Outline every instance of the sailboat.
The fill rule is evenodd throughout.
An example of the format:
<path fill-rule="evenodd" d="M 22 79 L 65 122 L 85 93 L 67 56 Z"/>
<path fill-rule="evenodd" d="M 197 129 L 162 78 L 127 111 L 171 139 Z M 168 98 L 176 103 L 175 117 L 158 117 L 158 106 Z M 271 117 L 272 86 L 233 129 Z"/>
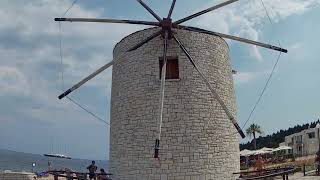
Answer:
<path fill-rule="evenodd" d="M 72 158 L 66 155 L 59 153 L 53 153 L 53 140 L 51 140 L 51 153 L 42 154 L 47 157 L 61 158 L 68 159 L 72 159 Z M 66 145 L 65 148 L 65 153 L 67 150 L 66 149 Z"/>
<path fill-rule="evenodd" d="M 53 154 L 47 153 L 49 154 L 44 154 L 44 156 L 49 157 L 62 158 L 69 159 L 73 159 L 71 157 L 61 154 Z"/>

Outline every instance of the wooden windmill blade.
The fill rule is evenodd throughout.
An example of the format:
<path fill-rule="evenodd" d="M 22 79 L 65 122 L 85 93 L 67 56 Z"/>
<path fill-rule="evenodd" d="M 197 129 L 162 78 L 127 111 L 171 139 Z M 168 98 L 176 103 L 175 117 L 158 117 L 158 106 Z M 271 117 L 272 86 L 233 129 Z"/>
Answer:
<path fill-rule="evenodd" d="M 176 0 L 173 0 L 173 1 L 170 8 L 167 18 L 170 19 L 174 8 L 176 3 Z"/>
<path fill-rule="evenodd" d="M 235 127 L 242 138 L 245 138 L 245 135 L 240 127 L 236 121 L 234 117 L 225 104 L 216 91 L 212 87 L 210 83 L 199 68 L 197 64 L 189 53 L 185 47 L 177 37 L 173 34 L 173 37 L 174 39 L 180 47 L 181 49 L 185 54 L 191 63 L 200 75 L 203 80 L 207 86 L 210 90 L 213 96 L 218 102 L 221 106 L 223 110 L 224 110 L 228 117 L 231 121 Z"/>
<path fill-rule="evenodd" d="M 60 99 L 64 98 L 65 97 L 69 94 L 77 89 L 90 80 L 105 70 L 113 65 L 113 61 L 111 61 L 100 68 L 85 78 L 83 79 L 79 82 L 66 91 L 57 97 Z"/>
<path fill-rule="evenodd" d="M 53 19 L 56 21 L 60 21 L 77 22 L 90 22 L 107 23 L 111 23 L 128 24 L 146 25 L 156 26 L 160 26 L 159 22 L 142 21 L 134 20 L 124 20 L 112 19 L 108 19 L 102 18 L 104 19 L 98 18 L 57 18 Z"/>
<path fill-rule="evenodd" d="M 206 9 L 197 13 L 191 15 L 179 20 L 174 22 L 174 24 L 176 24 L 177 25 L 187 21 L 194 18 L 202 15 L 217 9 L 222 7 L 228 5 L 237 1 L 240 1 L 238 0 L 231 0 L 224 2 L 214 6 Z"/>
<path fill-rule="evenodd" d="M 141 0 L 137 0 L 150 14 L 152 14 L 160 23 L 162 20 L 152 9 Z"/>
<path fill-rule="evenodd" d="M 164 97 L 165 87 L 166 72 L 167 58 L 168 37 L 168 32 L 166 31 L 164 32 L 163 45 L 163 61 L 161 69 L 161 81 L 160 92 L 159 109 L 158 114 L 159 112 L 158 119 L 158 124 L 159 122 L 158 129 L 158 134 L 157 138 L 155 142 L 155 149 L 154 158 L 159 158 L 160 140 L 161 136 L 161 132 L 163 116 Z"/>
<path fill-rule="evenodd" d="M 274 50 L 279 51 L 287 54 L 288 50 L 283 48 L 271 45 L 264 43 L 259 42 L 247 39 L 235 36 L 225 34 L 211 31 L 195 27 L 188 26 L 184 26 L 178 25 L 179 26 L 174 26 L 179 29 L 183 29 L 192 31 L 202 33 L 216 36 L 220 36 L 220 37 L 237 41 L 241 42 L 258 46 Z"/>
<path fill-rule="evenodd" d="M 169 37 L 169 32 L 166 30 L 164 30 L 163 25 L 160 24 L 161 23 L 163 24 L 164 20 L 163 20 L 150 9 L 144 2 L 140 0 L 136 0 L 141 4 L 152 14 L 160 21 L 159 26 L 163 27 L 161 28 L 163 29 L 157 32 L 156 32 L 143 41 L 139 43 L 133 47 L 128 50 L 128 52 L 135 50 L 147 43 L 151 40 L 160 35 L 162 33 L 164 37 L 164 31 Z M 167 19 L 170 19 L 175 6 L 176 0 L 173 0 L 168 14 Z"/>

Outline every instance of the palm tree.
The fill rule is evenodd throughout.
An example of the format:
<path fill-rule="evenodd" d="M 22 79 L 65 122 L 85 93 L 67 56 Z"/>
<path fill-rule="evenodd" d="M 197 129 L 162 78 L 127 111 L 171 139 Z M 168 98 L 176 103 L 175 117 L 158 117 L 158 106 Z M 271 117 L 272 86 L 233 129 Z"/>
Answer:
<path fill-rule="evenodd" d="M 246 129 L 246 133 L 249 137 L 253 136 L 253 140 L 254 150 L 256 150 L 256 134 L 259 133 L 257 134 L 262 134 L 262 131 L 260 126 L 256 124 L 255 125 L 254 123 L 250 125 L 248 129 Z"/>

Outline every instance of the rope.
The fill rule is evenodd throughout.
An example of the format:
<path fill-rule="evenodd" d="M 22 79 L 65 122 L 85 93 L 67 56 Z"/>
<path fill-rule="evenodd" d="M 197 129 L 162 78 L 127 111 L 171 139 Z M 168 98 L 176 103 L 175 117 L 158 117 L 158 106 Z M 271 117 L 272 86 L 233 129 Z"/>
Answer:
<path fill-rule="evenodd" d="M 273 24 L 273 23 L 267 9 L 263 1 L 264 0 L 260 0 L 265 11 L 269 21 L 272 26 Z"/>
<path fill-rule="evenodd" d="M 61 75 L 61 89 L 63 92 L 64 88 L 64 74 L 63 61 L 62 46 L 62 30 L 61 23 L 59 20 L 59 49 L 60 59 Z"/>
<path fill-rule="evenodd" d="M 260 102 L 268 86 L 273 75 L 278 63 L 280 59 L 280 57 L 282 53 L 280 52 L 277 59 L 275 64 L 274 64 L 273 68 L 265 85 L 259 97 L 250 113 L 248 118 L 244 124 L 242 128 L 243 129 L 244 129 L 246 125 L 251 118 L 256 108 Z"/>
<path fill-rule="evenodd" d="M 70 97 L 68 96 L 66 96 L 66 98 L 79 107 L 85 111 L 90 114 L 98 120 L 110 126 L 110 125 L 109 123 L 98 116 L 84 107 L 79 103 Z"/>
<path fill-rule="evenodd" d="M 275 24 L 273 22 L 266 7 L 263 1 L 264 0 L 260 0 L 263 7 L 267 16 L 269 21 L 272 26 Z M 282 47 L 280 41 L 278 40 L 279 47 Z"/>
<path fill-rule="evenodd" d="M 259 97 L 250 113 L 242 128 L 243 129 L 244 129 L 247 123 L 248 123 L 256 109 L 262 98 L 270 82 L 272 77 L 279 62 L 282 52 L 280 52 L 275 63 L 271 72 L 263 89 Z M 267 17 L 271 25 L 273 26 L 273 23 L 268 11 L 263 1 L 264 0 L 260 0 L 263 7 L 265 11 Z M 278 41 L 279 47 L 281 47 L 281 44 L 279 40 Z"/>
<path fill-rule="evenodd" d="M 61 84 L 62 82 L 61 86 L 63 92 L 64 89 L 64 76 L 63 61 L 62 45 L 62 30 L 61 23 L 59 20 L 59 50 L 60 48 L 59 52 L 60 56 L 61 70 Z M 70 6 L 66 9 L 62 16 L 62 17 L 66 17 L 65 16 L 72 8 L 77 2 L 79 0 L 74 0 Z"/>
<path fill-rule="evenodd" d="M 64 74 L 63 61 L 62 44 L 62 30 L 61 23 L 59 20 L 59 52 L 60 56 L 61 72 L 61 87 L 63 92 L 64 90 Z M 76 101 L 70 97 L 66 96 L 66 98 L 74 104 L 81 108 L 82 109 L 86 112 L 88 113 L 98 120 L 110 126 L 110 124 L 106 121 L 101 118 L 100 117 L 89 110 Z M 77 2 L 79 0 L 74 0 L 72 3 L 66 10 L 63 14 L 62 17 L 64 17 L 72 8 Z"/>
<path fill-rule="evenodd" d="M 65 13 L 61 16 L 64 17 L 72 7 L 76 4 L 78 0 L 74 0 L 68 9 L 66 9 Z"/>

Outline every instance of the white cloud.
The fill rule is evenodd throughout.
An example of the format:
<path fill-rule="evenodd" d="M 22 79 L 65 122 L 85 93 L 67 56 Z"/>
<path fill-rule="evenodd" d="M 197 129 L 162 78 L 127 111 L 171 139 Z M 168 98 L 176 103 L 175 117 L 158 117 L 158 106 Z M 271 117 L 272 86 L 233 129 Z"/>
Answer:
<path fill-rule="evenodd" d="M 4 94 L 19 95 L 26 95 L 30 94 L 30 87 L 28 83 L 28 80 L 25 74 L 22 73 L 19 69 L 14 67 L 0 66 L 0 92 L 3 96 Z"/>
<path fill-rule="evenodd" d="M 236 84 L 243 84 L 251 82 L 261 77 L 268 77 L 270 74 L 271 73 L 271 69 L 267 69 L 263 71 L 241 72 L 238 72 L 233 76 Z M 275 71 L 276 73 L 276 70 Z"/>
<path fill-rule="evenodd" d="M 267 8 L 271 13 L 271 17 L 276 21 L 278 21 L 292 15 L 297 14 L 301 14 L 313 7 L 315 5 L 319 4 L 320 2 L 319 0 L 271 0 L 267 1 L 264 1 L 265 4 Z"/>
<path fill-rule="evenodd" d="M 288 49 L 292 50 L 294 52 L 298 50 L 301 50 L 303 47 L 302 43 L 298 42 L 296 43 L 295 43 L 291 45 L 290 45 Z"/>
<path fill-rule="evenodd" d="M 196 25 L 211 30 L 227 34 L 231 34 L 250 39 L 257 41 L 259 41 L 261 36 L 261 28 L 264 23 L 269 23 L 264 9 L 262 5 L 260 0 L 249 0 L 247 1 L 239 1 L 215 11 L 202 16 L 197 19 Z M 292 15 L 301 14 L 314 7 L 314 5 L 319 4 L 320 0 L 265 0 L 264 3 L 268 11 L 272 21 L 277 22 L 283 20 Z M 263 60 L 262 56 L 256 46 L 251 46 L 247 53 L 259 61 Z M 212 3 L 207 4 L 204 8 L 211 6 L 218 3 L 215 1 L 210 2 Z M 275 39 L 270 39 L 268 43 L 275 41 Z"/>
<path fill-rule="evenodd" d="M 253 79 L 257 78 L 257 74 L 253 72 L 238 72 L 238 73 L 234 75 L 234 79 L 237 84 L 248 83 L 250 81 L 255 80 Z"/>
<path fill-rule="evenodd" d="M 10 96 L 23 97 L 28 99 L 27 106 L 16 104 L 16 111 L 24 114 L 40 121 L 60 121 L 67 117 L 71 118 L 70 122 L 74 121 L 88 123 L 88 116 L 83 116 L 83 112 L 69 102 L 57 100 L 57 96 L 60 92 L 61 83 L 60 76 L 59 36 L 58 23 L 53 20 L 56 17 L 60 17 L 65 9 L 71 4 L 72 0 L 58 1 L 45 0 L 39 1 L 15 1 L 5 0 L 0 2 L 0 52 L 2 61 L 0 67 L 0 91 L 3 96 Z M 112 49 L 115 43 L 125 36 L 143 27 L 138 26 L 106 24 L 84 23 L 72 23 L 66 22 L 62 24 L 62 39 L 65 82 L 65 87 L 68 88 L 112 59 Z M 101 9 L 88 9 L 76 4 L 67 16 L 80 17 L 101 17 L 103 12 Z M 109 77 L 103 77 L 99 76 L 86 85 L 93 87 L 98 91 L 105 92 L 106 85 L 106 81 L 111 79 L 110 69 L 108 72 L 103 74 Z M 88 105 L 88 109 L 96 109 L 95 107 Z M 106 109 L 102 107 L 98 109 Z"/>
<path fill-rule="evenodd" d="M 252 46 L 254 47 L 250 48 L 249 52 L 250 56 L 259 61 L 262 61 L 263 59 L 262 55 L 261 55 L 257 46 Z"/>

